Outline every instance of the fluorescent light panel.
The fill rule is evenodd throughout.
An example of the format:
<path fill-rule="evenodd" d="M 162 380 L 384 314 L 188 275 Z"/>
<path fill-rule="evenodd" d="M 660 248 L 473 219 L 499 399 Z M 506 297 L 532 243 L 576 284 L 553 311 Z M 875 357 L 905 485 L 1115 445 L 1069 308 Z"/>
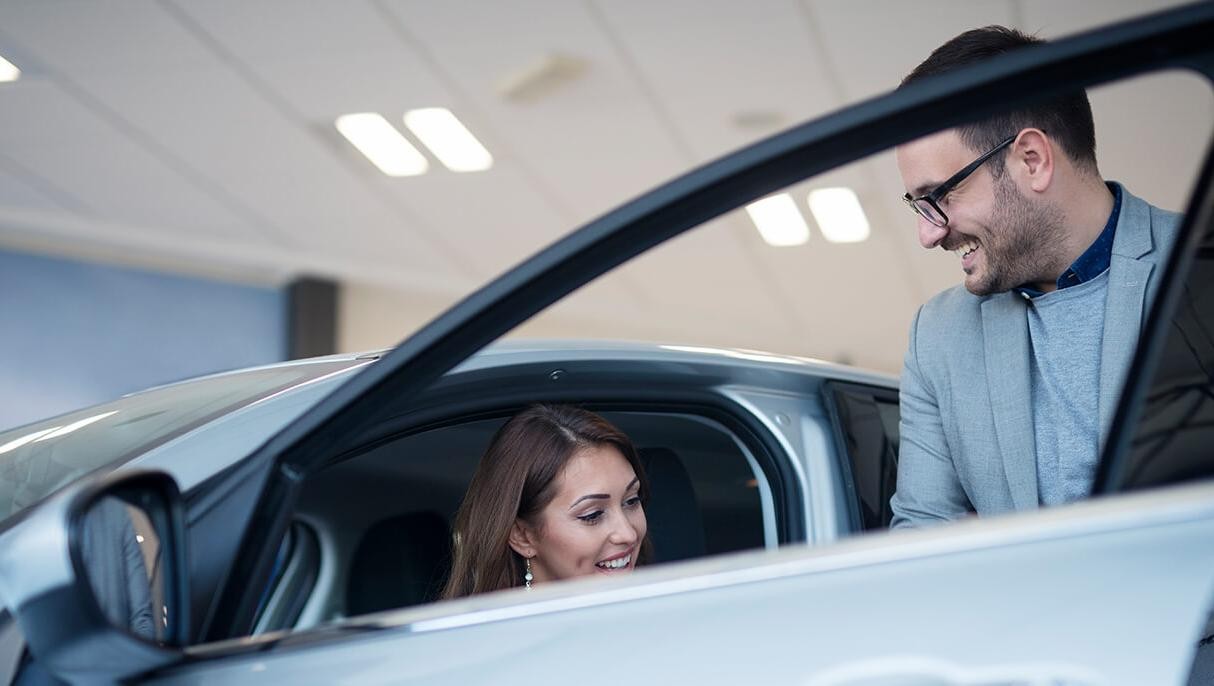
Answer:
<path fill-rule="evenodd" d="M 0 82 L 10 82 L 15 81 L 20 77 L 21 71 L 13 64 L 0 55 Z"/>
<path fill-rule="evenodd" d="M 781 247 L 790 247 L 807 243 L 809 236 L 809 230 L 792 197 L 785 192 L 747 204 L 745 210 L 765 241 L 772 246 Z"/>
<path fill-rule="evenodd" d="M 852 243 L 865 241 L 870 236 L 870 225 L 859 201 L 856 195 L 850 188 L 842 187 L 818 189 L 811 191 L 808 197 L 809 208 L 823 235 L 827 240 L 836 243 Z"/>
<path fill-rule="evenodd" d="M 404 116 L 405 125 L 434 155 L 445 166 L 453 172 L 467 172 L 487 170 L 493 165 L 493 158 L 489 152 L 451 111 L 445 108 L 424 108 L 407 111 Z"/>
<path fill-rule="evenodd" d="M 339 116 L 335 123 L 337 130 L 361 153 L 386 175 L 394 177 L 413 176 L 423 174 L 428 170 L 429 164 L 426 158 L 394 127 L 379 113 L 355 113 Z"/>

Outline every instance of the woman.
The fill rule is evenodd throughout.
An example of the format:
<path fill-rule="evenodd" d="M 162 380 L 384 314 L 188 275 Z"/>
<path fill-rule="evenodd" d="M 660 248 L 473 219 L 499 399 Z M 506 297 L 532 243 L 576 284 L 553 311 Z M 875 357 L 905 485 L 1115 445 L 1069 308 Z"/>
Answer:
<path fill-rule="evenodd" d="M 565 405 L 535 405 L 515 416 L 499 429 L 479 464 L 456 518 L 454 563 L 443 597 L 451 598 L 579 576 L 626 573 L 648 558 L 649 544 L 644 508 L 649 489 L 635 450 L 626 435 L 597 414 Z"/>

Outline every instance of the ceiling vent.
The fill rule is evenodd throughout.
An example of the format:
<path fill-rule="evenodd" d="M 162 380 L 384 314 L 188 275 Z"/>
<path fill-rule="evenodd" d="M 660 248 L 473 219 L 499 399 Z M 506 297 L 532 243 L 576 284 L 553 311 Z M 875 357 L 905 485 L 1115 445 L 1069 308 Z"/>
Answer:
<path fill-rule="evenodd" d="M 545 56 L 524 68 L 504 78 L 498 83 L 497 92 L 504 100 L 520 103 L 530 103 L 542 99 L 580 77 L 587 70 L 587 61 L 577 57 L 555 53 Z"/>

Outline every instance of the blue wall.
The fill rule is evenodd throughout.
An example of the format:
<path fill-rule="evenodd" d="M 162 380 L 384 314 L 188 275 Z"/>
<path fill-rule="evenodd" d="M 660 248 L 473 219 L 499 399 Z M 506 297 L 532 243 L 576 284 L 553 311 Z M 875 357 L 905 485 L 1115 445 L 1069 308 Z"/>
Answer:
<path fill-rule="evenodd" d="M 146 387 L 211 372 L 278 361 L 286 356 L 285 294 L 281 289 L 256 287 L 0 250 L 0 430 L 105 401 Z"/>

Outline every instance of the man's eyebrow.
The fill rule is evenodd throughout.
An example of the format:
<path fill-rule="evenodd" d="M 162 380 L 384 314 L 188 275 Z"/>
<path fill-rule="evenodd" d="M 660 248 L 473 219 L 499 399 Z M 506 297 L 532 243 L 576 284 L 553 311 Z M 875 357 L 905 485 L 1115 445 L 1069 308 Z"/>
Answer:
<path fill-rule="evenodd" d="M 916 187 L 909 192 L 912 198 L 918 198 L 939 187 L 944 182 L 927 182 Z"/>

